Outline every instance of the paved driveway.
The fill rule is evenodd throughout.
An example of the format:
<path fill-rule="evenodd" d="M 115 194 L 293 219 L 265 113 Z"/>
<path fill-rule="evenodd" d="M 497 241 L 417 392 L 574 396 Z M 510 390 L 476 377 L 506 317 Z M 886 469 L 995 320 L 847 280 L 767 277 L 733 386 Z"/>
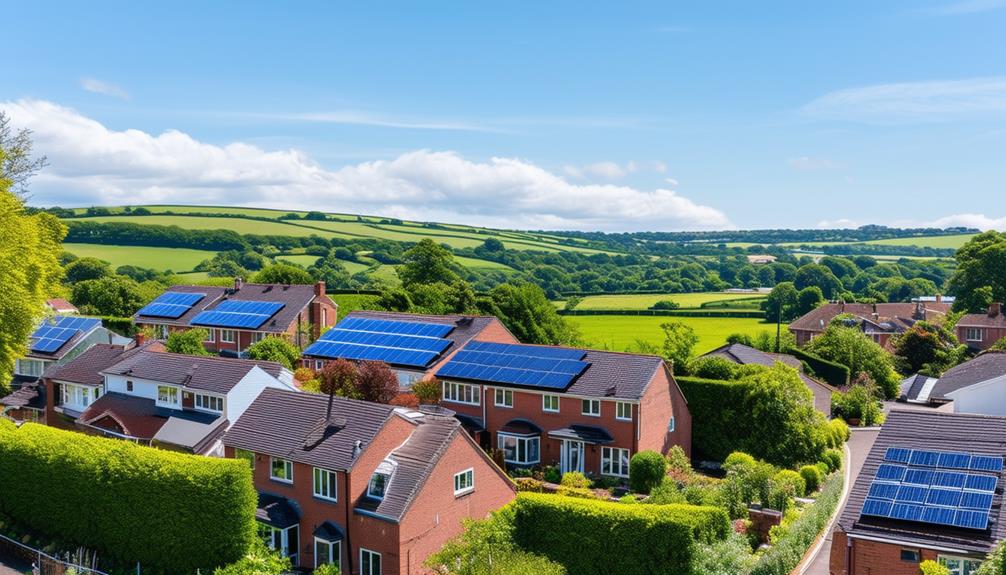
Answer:
<path fill-rule="evenodd" d="M 853 429 L 848 444 L 850 451 L 850 482 L 854 482 L 863 464 L 879 433 L 879 429 Z M 805 575 L 830 575 L 829 566 L 832 535 L 829 531 L 826 540 L 819 552 L 805 572 Z M 840 509 L 839 516 L 844 511 Z"/>

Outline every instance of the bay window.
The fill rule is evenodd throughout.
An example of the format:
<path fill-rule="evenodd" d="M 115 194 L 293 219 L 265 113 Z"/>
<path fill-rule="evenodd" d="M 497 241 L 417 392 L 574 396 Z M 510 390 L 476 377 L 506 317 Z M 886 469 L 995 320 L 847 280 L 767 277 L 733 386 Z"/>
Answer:
<path fill-rule="evenodd" d="M 504 461 L 508 463 L 523 465 L 540 463 L 540 438 L 537 436 L 521 436 L 498 433 L 498 447 L 504 454 Z"/>

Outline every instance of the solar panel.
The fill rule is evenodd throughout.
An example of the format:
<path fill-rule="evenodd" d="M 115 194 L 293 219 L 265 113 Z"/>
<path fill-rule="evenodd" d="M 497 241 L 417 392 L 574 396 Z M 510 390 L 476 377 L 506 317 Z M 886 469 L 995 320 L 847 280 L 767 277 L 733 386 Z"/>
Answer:
<path fill-rule="evenodd" d="M 904 503 L 894 503 L 892 506 L 890 516 L 893 519 L 897 519 L 909 521 L 920 521 L 922 518 L 924 507 L 920 505 Z"/>
<path fill-rule="evenodd" d="M 882 464 L 878 469 L 876 476 L 877 479 L 882 480 L 901 481 L 904 479 L 907 469 L 906 467 L 898 465 Z"/>
<path fill-rule="evenodd" d="M 53 353 L 57 351 L 70 340 L 79 333 L 86 333 L 101 325 L 100 320 L 93 318 L 66 316 L 58 316 L 49 321 L 45 322 L 34 331 L 30 338 L 30 351 L 41 353 Z"/>
<path fill-rule="evenodd" d="M 968 469 L 978 471 L 985 471 L 997 473 L 1001 473 L 1003 470 L 1003 458 L 998 456 L 978 455 L 974 455 L 971 460 Z"/>
<path fill-rule="evenodd" d="M 974 474 L 968 474 L 963 488 L 971 490 L 989 492 L 994 492 L 997 484 L 998 478 L 993 476 L 980 475 Z"/>
<path fill-rule="evenodd" d="M 908 485 L 902 485 L 899 489 L 895 500 L 900 503 L 902 502 L 915 503 L 924 503 L 929 492 L 929 488 L 920 486 Z"/>
<path fill-rule="evenodd" d="M 205 310 L 196 315 L 191 321 L 192 325 L 229 328 L 250 329 L 258 329 L 271 317 L 277 312 L 284 307 L 284 303 L 244 300 L 225 300 L 211 310 Z"/>
<path fill-rule="evenodd" d="M 991 508 L 993 497 L 993 493 L 984 492 L 962 491 L 958 506 L 966 509 L 983 510 L 987 510 Z"/>
<path fill-rule="evenodd" d="M 865 501 L 862 513 L 864 515 L 869 515 L 881 517 L 889 517 L 893 506 L 892 502 L 869 498 Z"/>
<path fill-rule="evenodd" d="M 549 359 L 573 360 L 578 361 L 583 359 L 586 355 L 586 351 L 577 349 L 511 344 L 506 344 L 491 342 L 473 341 L 466 346 L 465 350 L 511 355 Z"/>
<path fill-rule="evenodd" d="M 136 314 L 142 316 L 161 317 L 171 319 L 176 319 L 180 317 L 190 310 L 194 305 L 207 295 L 203 293 L 175 292 L 168 291 L 162 294 L 146 306 L 140 309 Z"/>
<path fill-rule="evenodd" d="M 586 351 L 515 344 L 502 344 L 490 342 L 471 342 L 438 371 L 437 376 L 472 380 L 554 390 L 565 390 L 590 364 L 581 360 L 586 356 Z"/>
<path fill-rule="evenodd" d="M 923 510 L 920 520 L 927 523 L 947 525 L 953 525 L 956 517 L 957 511 L 950 507 L 944 507 L 926 506 Z"/>
<path fill-rule="evenodd" d="M 352 317 L 345 319 L 327 332 L 305 350 L 304 355 L 337 359 L 382 361 L 391 364 L 413 367 L 426 367 L 452 345 L 452 341 L 443 337 L 453 331 L 454 325 Z"/>
<path fill-rule="evenodd" d="M 904 448 L 892 447 L 887 449 L 885 456 L 885 461 L 908 464 L 912 450 Z"/>
<path fill-rule="evenodd" d="M 909 462 L 912 465 L 917 465 L 931 467 L 937 467 L 940 455 L 941 454 L 931 451 L 913 450 Z"/>
<path fill-rule="evenodd" d="M 337 327 L 344 330 L 365 331 L 388 334 L 396 334 L 438 338 L 443 338 L 454 330 L 454 326 L 450 324 L 442 324 L 426 322 L 417 322 L 350 317 L 340 322 Z"/>
<path fill-rule="evenodd" d="M 959 527 L 974 529 L 985 529 L 988 524 L 990 516 L 990 511 L 980 511 L 958 510 L 953 525 Z"/>
<path fill-rule="evenodd" d="M 899 488 L 899 484 L 897 483 L 875 481 L 871 486 L 867 497 L 892 501 L 896 498 Z"/>
<path fill-rule="evenodd" d="M 933 488 L 929 490 L 927 498 L 925 502 L 929 505 L 934 505 L 956 507 L 960 505 L 963 491 L 953 489 Z"/>
<path fill-rule="evenodd" d="M 964 453 L 939 453 L 938 463 L 937 466 L 941 468 L 962 469 L 968 469 L 968 465 L 971 459 L 971 455 Z"/>

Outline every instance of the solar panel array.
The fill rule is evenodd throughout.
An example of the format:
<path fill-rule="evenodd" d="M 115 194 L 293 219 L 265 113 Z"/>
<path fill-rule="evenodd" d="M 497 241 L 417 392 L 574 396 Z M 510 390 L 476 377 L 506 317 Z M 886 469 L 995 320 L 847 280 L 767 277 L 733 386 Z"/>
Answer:
<path fill-rule="evenodd" d="M 44 323 L 31 335 L 30 344 L 31 351 L 42 353 L 53 353 L 57 351 L 71 339 L 80 332 L 88 332 L 101 325 L 100 319 L 66 316 L 59 316 L 52 321 Z"/>
<path fill-rule="evenodd" d="M 999 474 L 1003 471 L 1003 458 L 998 456 L 959 452 L 949 452 L 892 447 L 885 452 L 884 462 L 879 466 L 862 509 L 863 515 L 980 530 L 987 529 Z"/>
<path fill-rule="evenodd" d="M 456 378 L 555 390 L 564 390 L 590 366 L 583 360 L 587 353 L 581 350 L 473 341 L 459 352 L 436 373 L 437 377 Z"/>
<path fill-rule="evenodd" d="M 162 294 L 146 306 L 140 309 L 136 314 L 142 316 L 160 317 L 172 319 L 176 319 L 180 317 L 190 310 L 195 304 L 204 298 L 207 294 L 201 293 L 177 292 L 168 291 Z"/>
<path fill-rule="evenodd" d="M 414 367 L 426 367 L 453 343 L 444 337 L 454 330 L 454 325 L 423 322 L 414 322 L 359 318 L 346 318 L 305 350 L 305 355 L 338 359 L 382 361 L 386 363 Z"/>
<path fill-rule="evenodd" d="M 192 325 L 227 328 L 258 329 L 271 317 L 277 312 L 284 307 L 284 303 L 246 300 L 225 300 L 210 310 L 205 310 L 196 315 L 191 321 Z"/>

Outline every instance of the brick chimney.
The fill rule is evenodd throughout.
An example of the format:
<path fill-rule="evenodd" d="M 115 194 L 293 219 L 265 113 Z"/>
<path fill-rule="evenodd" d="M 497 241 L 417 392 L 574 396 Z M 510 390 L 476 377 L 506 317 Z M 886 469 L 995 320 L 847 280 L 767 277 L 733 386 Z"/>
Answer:
<path fill-rule="evenodd" d="M 941 294 L 937 294 L 935 298 L 935 302 L 938 304 L 943 302 L 943 297 Z"/>
<path fill-rule="evenodd" d="M 326 289 L 326 285 L 324 281 L 317 281 L 314 287 L 314 293 L 315 297 L 321 297 L 325 295 Z"/>
<path fill-rule="evenodd" d="M 235 277 L 234 282 L 234 288 L 236 291 L 241 289 L 243 286 L 243 278 L 239 277 Z"/>
<path fill-rule="evenodd" d="M 146 340 L 146 335 L 141 331 L 135 335 L 134 339 L 136 348 L 145 344 Z"/>
<path fill-rule="evenodd" d="M 999 316 L 1002 310 L 1002 302 L 995 302 L 990 304 L 988 311 L 988 316 L 993 318 Z"/>

